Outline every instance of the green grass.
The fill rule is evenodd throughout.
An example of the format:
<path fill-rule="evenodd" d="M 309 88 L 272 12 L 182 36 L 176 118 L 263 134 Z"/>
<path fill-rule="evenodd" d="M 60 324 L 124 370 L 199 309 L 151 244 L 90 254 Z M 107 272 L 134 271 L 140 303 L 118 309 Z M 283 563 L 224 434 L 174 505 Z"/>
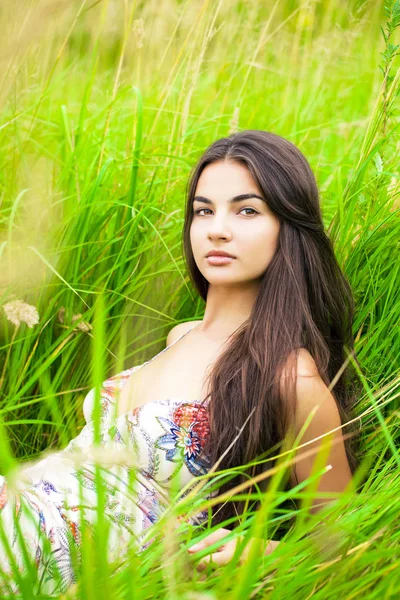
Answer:
<path fill-rule="evenodd" d="M 362 421 L 362 484 L 356 497 L 343 497 L 326 513 L 327 529 L 340 540 L 326 549 L 316 536 L 303 536 L 317 526 L 318 518 L 303 521 L 292 501 L 306 499 L 306 486 L 285 493 L 278 489 L 265 497 L 263 526 L 269 535 L 280 524 L 291 528 L 282 545 L 262 562 L 255 555 L 249 567 L 232 564 L 200 580 L 186 552 L 186 540 L 194 533 L 182 531 L 179 541 L 170 534 L 141 554 L 127 553 L 127 563 L 118 570 L 105 564 L 100 542 L 83 541 L 83 575 L 71 597 L 96 598 L 269 598 L 274 599 L 397 598 L 400 592 L 400 576 L 398 499 L 400 492 L 399 467 L 400 325 L 399 83 L 400 73 L 395 45 L 398 38 L 399 4 L 392 2 L 263 0 L 132 2 L 121 0 L 50 2 L 19 1 L 12 10 L 0 10 L 2 30 L 0 104 L 0 305 L 19 298 L 38 308 L 39 325 L 15 327 L 0 313 L 0 474 L 7 475 L 14 463 L 37 458 L 44 449 L 62 449 L 83 427 L 82 401 L 89 389 L 111 375 L 150 358 L 164 346 L 166 334 L 177 322 L 201 318 L 204 306 L 189 282 L 180 250 L 185 186 L 190 170 L 204 149 L 214 140 L 238 129 L 266 129 L 289 139 L 306 155 L 318 179 L 325 225 L 331 235 L 340 264 L 350 280 L 356 299 L 354 330 L 364 392 L 355 408 Z M 27 574 L 21 584 L 22 596 L 29 599 L 36 590 Z M 137 44 L 135 20 L 143 18 L 143 46 Z M 72 316 L 79 314 L 92 328 L 78 330 Z M 185 514 L 190 506 L 175 508 Z"/>

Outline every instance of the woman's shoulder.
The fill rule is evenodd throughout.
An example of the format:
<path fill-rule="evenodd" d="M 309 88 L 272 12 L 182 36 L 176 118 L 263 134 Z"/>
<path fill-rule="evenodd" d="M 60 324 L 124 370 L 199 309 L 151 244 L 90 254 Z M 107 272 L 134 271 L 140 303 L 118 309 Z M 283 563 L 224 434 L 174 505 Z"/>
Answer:
<path fill-rule="evenodd" d="M 283 368 L 281 380 L 285 380 L 288 376 L 293 366 L 296 379 L 300 377 L 319 377 L 319 372 L 316 363 L 311 353 L 305 347 L 300 347 L 289 353 L 286 363 Z"/>
<path fill-rule="evenodd" d="M 197 321 L 192 321 L 181 323 L 173 327 L 169 332 L 167 336 L 166 343 L 167 347 L 171 344 L 181 336 L 192 328 L 197 324 L 201 323 L 201 320 L 195 320 Z"/>

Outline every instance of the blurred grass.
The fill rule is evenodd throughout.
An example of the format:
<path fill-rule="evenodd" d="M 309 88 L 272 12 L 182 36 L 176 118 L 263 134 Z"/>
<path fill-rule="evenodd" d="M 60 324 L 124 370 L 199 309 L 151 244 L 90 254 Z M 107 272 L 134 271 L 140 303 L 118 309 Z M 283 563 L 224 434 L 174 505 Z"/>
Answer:
<path fill-rule="evenodd" d="M 242 568 L 231 568 L 201 584 L 190 567 L 170 575 L 163 558 L 149 552 L 115 575 L 107 597 L 127 597 L 134 576 L 136 597 L 201 597 L 202 588 L 210 587 L 208 598 L 218 598 L 239 588 L 243 597 L 294 598 L 338 597 L 396 598 L 400 590 L 399 573 L 397 499 L 400 489 L 398 466 L 400 318 L 399 285 L 399 213 L 398 58 L 388 45 L 398 38 L 395 3 L 329 0 L 322 2 L 232 0 L 228 2 L 163 0 L 159 2 L 18 0 L 12 6 L 0 4 L 0 24 L 6 35 L 0 50 L 1 83 L 0 88 L 0 305 L 18 297 L 37 307 L 41 321 L 31 329 L 22 324 L 18 330 L 1 315 L 0 339 L 1 411 L 12 454 L 20 461 L 37 456 L 43 449 L 63 447 L 83 426 L 82 401 L 93 383 L 95 367 L 102 364 L 105 377 L 148 359 L 163 347 L 168 330 L 178 322 L 201 318 L 204 303 L 196 296 L 185 272 L 181 249 L 185 183 L 194 162 L 211 142 L 233 131 L 252 128 L 269 130 L 293 141 L 307 157 L 319 183 L 325 224 L 334 242 L 337 256 L 355 291 L 357 311 L 353 329 L 366 392 L 356 405 L 363 424 L 363 453 L 370 465 L 361 493 L 340 513 L 340 503 L 330 520 L 349 536 L 342 553 L 324 562 L 310 540 L 293 537 L 268 559 L 250 582 Z M 74 315 L 93 325 L 95 301 L 100 295 L 105 301 L 104 335 L 100 341 L 94 329 L 78 330 Z M 95 576 L 87 578 L 86 598 L 94 594 Z M 393 31 L 386 44 L 381 31 L 389 23 Z M 0 456 L 0 473 L 9 463 Z M 274 502 L 279 506 L 283 492 L 277 492 Z M 385 3 L 392 12 L 385 16 Z"/>

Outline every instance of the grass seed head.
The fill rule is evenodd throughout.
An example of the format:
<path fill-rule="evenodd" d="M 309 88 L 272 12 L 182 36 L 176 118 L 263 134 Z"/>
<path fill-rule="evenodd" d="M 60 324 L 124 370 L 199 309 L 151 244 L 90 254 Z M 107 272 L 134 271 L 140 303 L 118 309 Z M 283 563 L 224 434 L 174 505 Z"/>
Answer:
<path fill-rule="evenodd" d="M 3 309 L 8 320 L 18 327 L 21 323 L 25 323 L 31 328 L 35 325 L 39 323 L 39 315 L 37 310 L 35 306 L 28 304 L 21 300 L 13 300 L 3 305 Z"/>

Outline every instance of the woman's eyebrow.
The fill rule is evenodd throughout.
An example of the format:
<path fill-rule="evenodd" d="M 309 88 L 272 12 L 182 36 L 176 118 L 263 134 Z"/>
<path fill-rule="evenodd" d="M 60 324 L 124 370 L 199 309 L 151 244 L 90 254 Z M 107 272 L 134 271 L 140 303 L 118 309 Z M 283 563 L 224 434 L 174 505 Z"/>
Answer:
<path fill-rule="evenodd" d="M 238 202 L 252 198 L 257 198 L 265 202 L 264 198 L 254 193 L 249 193 L 245 194 L 241 194 L 234 197 L 228 201 L 229 204 L 233 203 Z M 193 202 L 197 201 L 206 203 L 207 204 L 212 204 L 213 202 L 207 198 L 202 196 L 195 196 L 193 200 Z"/>

